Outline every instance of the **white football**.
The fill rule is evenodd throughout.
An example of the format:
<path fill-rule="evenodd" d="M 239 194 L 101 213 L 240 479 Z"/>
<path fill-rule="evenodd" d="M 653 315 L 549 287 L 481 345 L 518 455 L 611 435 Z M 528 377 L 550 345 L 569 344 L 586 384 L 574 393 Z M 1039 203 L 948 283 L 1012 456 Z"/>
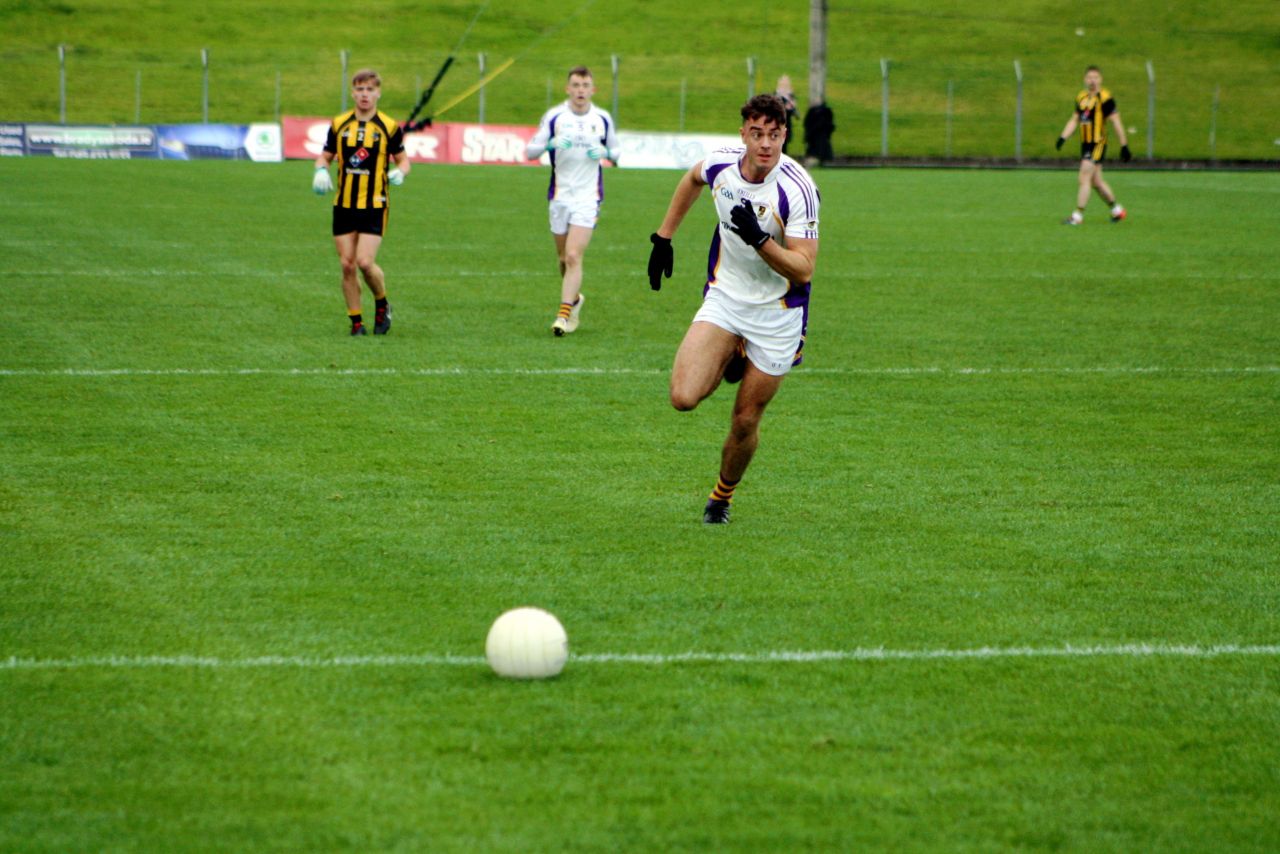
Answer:
<path fill-rule="evenodd" d="M 521 607 L 506 612 L 499 616 L 490 629 L 486 641 L 486 657 L 491 667 L 499 676 L 520 679 L 538 679 L 554 677 L 562 671 L 568 655 L 568 639 L 564 628 L 554 615 L 536 607 Z"/>

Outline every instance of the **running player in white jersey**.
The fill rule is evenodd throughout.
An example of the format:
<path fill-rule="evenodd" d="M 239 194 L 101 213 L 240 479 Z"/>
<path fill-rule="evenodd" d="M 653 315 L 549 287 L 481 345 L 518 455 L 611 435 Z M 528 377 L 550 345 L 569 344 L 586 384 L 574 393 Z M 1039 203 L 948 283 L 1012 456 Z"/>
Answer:
<path fill-rule="evenodd" d="M 741 109 L 743 146 L 723 149 L 694 165 L 680 180 L 660 228 L 650 238 L 653 245 L 648 267 L 651 288 L 659 290 L 662 276 L 671 277 L 673 262 L 671 239 L 704 187 L 710 185 L 719 222 L 711 243 L 704 300 L 677 352 L 671 377 L 670 398 L 675 409 L 687 412 L 711 395 L 722 381 L 741 382 L 734 405 L 730 432 L 723 446 L 719 479 L 704 509 L 704 523 L 727 523 L 733 494 L 757 447 L 761 416 L 791 368 L 801 362 L 807 321 L 809 292 L 818 254 L 819 194 L 809 175 L 796 161 L 780 152 L 786 133 L 786 105 L 775 95 L 758 95 Z"/>
<path fill-rule="evenodd" d="M 618 144 L 614 122 L 609 113 L 592 105 L 594 86 L 590 71 L 583 65 L 569 71 L 566 93 L 570 96 L 565 102 L 548 110 L 542 117 L 537 132 L 527 145 L 526 154 L 529 159 L 536 159 L 549 152 L 552 170 L 548 193 L 550 225 L 555 242 L 562 279 L 561 302 L 551 331 L 558 337 L 577 330 L 582 302 L 582 260 L 596 224 L 603 195 L 602 160 L 618 161 Z"/>

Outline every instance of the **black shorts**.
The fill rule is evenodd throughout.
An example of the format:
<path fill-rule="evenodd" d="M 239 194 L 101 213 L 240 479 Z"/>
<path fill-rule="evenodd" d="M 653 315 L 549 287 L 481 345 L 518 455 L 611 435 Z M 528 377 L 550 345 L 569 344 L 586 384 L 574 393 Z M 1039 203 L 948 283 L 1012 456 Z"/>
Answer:
<path fill-rule="evenodd" d="M 361 233 L 383 236 L 387 224 L 388 212 L 387 207 L 377 208 L 354 209 L 335 206 L 333 210 L 333 217 L 332 234 L 336 236 L 353 233 Z"/>
<path fill-rule="evenodd" d="M 1105 159 L 1106 146 L 1105 142 L 1101 144 L 1093 143 L 1081 143 L 1081 159 L 1090 161 L 1096 163 L 1100 163 Z"/>

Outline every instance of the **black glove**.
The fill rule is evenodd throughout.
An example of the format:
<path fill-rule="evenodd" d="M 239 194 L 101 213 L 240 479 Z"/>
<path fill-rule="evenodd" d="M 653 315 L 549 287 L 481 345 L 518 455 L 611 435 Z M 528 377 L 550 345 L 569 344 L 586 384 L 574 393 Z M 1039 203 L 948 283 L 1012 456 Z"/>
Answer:
<path fill-rule="evenodd" d="M 741 203 L 733 208 L 730 213 L 731 224 L 730 229 L 746 243 L 756 249 L 760 249 L 769 238 L 768 234 L 760 227 L 751 200 L 744 199 Z"/>
<path fill-rule="evenodd" d="M 1061 150 L 1065 142 L 1065 137 L 1059 136 L 1056 141 L 1055 146 L 1055 150 Z"/>
<path fill-rule="evenodd" d="M 656 291 L 661 289 L 661 279 L 664 274 L 669 280 L 673 270 L 674 255 L 671 240 L 654 233 L 649 237 L 653 247 L 649 258 L 647 271 L 651 288 Z"/>
<path fill-rule="evenodd" d="M 1126 163 L 1132 160 L 1132 155 L 1128 145 L 1123 145 L 1121 148 L 1121 161 Z"/>

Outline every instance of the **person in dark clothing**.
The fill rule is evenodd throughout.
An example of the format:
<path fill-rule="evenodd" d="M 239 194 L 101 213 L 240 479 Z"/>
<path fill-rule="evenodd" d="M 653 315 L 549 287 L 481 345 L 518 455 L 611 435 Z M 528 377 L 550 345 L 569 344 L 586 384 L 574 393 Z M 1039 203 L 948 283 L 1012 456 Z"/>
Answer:
<path fill-rule="evenodd" d="M 807 161 L 822 163 L 828 162 L 834 158 L 831 140 L 832 135 L 836 129 L 833 111 L 824 101 L 810 107 L 804 118 L 805 141 L 806 145 L 805 157 Z"/>

